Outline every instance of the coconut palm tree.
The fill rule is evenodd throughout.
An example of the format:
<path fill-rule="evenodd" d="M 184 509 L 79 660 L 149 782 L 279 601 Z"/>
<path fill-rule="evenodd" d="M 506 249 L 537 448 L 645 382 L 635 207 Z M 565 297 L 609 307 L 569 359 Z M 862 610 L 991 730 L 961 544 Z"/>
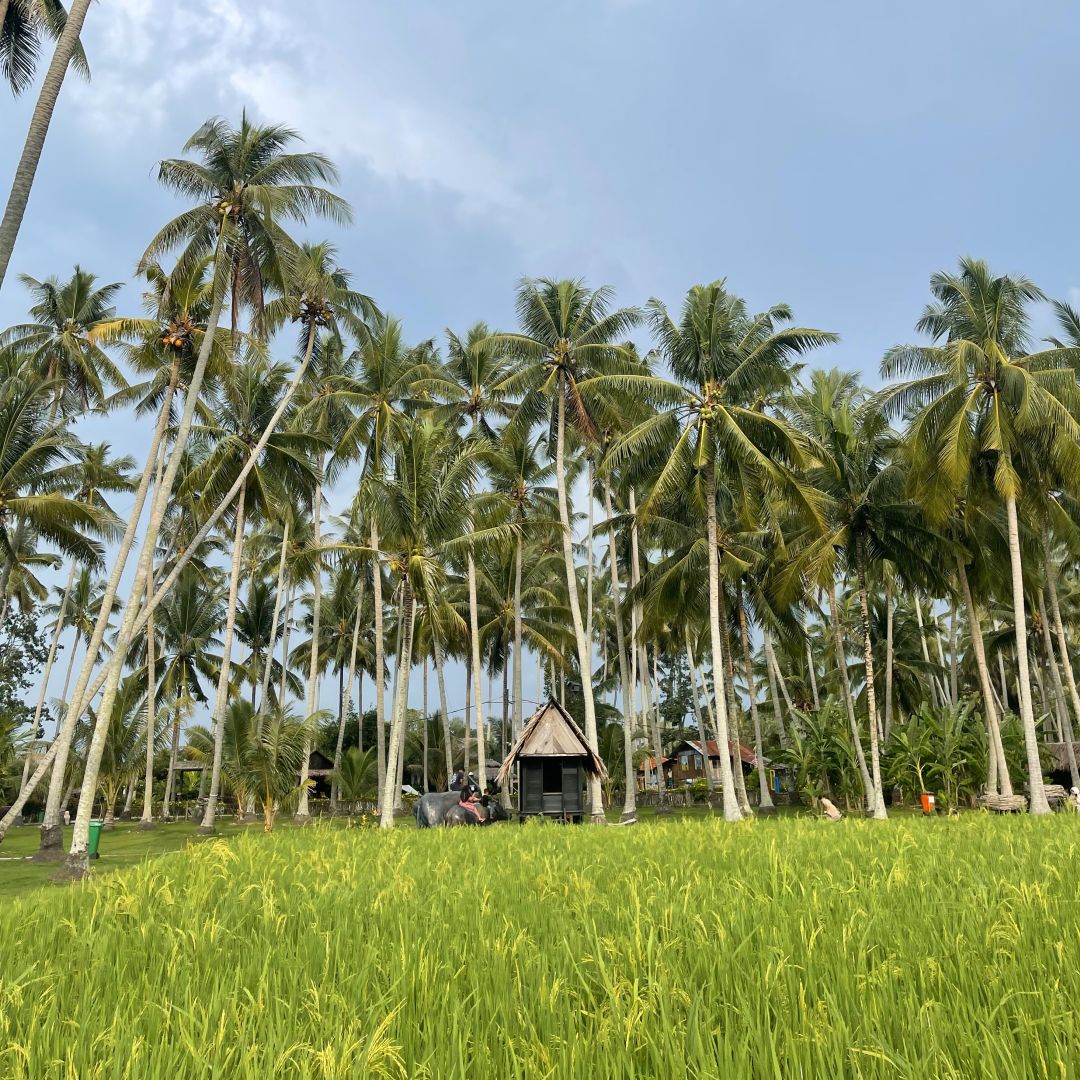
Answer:
<path fill-rule="evenodd" d="M 275 506 L 301 497 L 317 483 L 311 458 L 323 444 L 319 438 L 286 425 L 270 434 L 257 461 L 242 481 L 236 497 L 230 579 L 223 642 L 223 658 L 212 720 L 215 737 L 215 759 L 202 830 L 212 832 L 220 781 L 224 712 L 226 707 L 246 517 L 272 513 Z M 291 371 L 288 365 L 252 360 L 235 369 L 225 383 L 219 416 L 216 425 L 196 428 L 197 438 L 207 440 L 211 448 L 204 461 L 195 467 L 186 481 L 187 488 L 213 507 L 228 492 L 247 463 L 251 448 L 263 440 L 290 382 Z"/>
<path fill-rule="evenodd" d="M 554 436 L 548 439 L 549 451 L 554 443 L 555 471 L 564 567 L 582 685 L 586 737 L 594 753 L 598 751 L 596 711 L 592 683 L 592 644 L 587 638 L 578 591 L 567 481 L 566 446 L 569 426 L 584 440 L 594 440 L 613 412 L 610 400 L 605 398 L 605 376 L 638 373 L 642 370 L 632 346 L 625 344 L 625 337 L 639 320 L 639 313 L 633 308 L 612 309 L 612 292 L 606 288 L 590 290 L 580 280 L 524 279 L 516 292 L 520 332 L 494 334 L 491 343 L 518 362 L 519 370 L 505 380 L 498 391 L 506 398 L 522 398 L 514 423 L 526 431 L 543 418 Z M 591 778 L 589 785 L 591 820 L 605 821 L 599 783 Z"/>
<path fill-rule="evenodd" d="M 706 518 L 710 638 L 719 742 L 729 745 L 729 720 L 723 684 L 724 656 L 720 618 L 717 497 L 718 483 L 751 499 L 765 477 L 777 483 L 783 478 L 779 466 L 801 464 L 802 454 L 797 436 L 783 420 L 755 407 L 758 394 L 787 380 L 792 359 L 837 338 L 834 334 L 790 325 L 792 312 L 782 304 L 754 316 L 720 281 L 690 289 L 677 323 L 658 300 L 649 301 L 649 313 L 659 347 L 677 382 L 658 387 L 659 380 L 649 379 L 648 392 L 666 398 L 672 405 L 639 425 L 614 446 L 607 459 L 614 465 L 643 456 L 653 459 L 662 451 L 667 456 L 642 510 L 645 518 L 677 489 L 692 491 L 699 510 Z M 720 755 L 725 819 L 738 820 L 741 815 L 736 799 L 731 761 Z M 629 393 L 641 379 L 623 377 L 619 383 Z"/>
<path fill-rule="evenodd" d="M 67 20 L 67 12 L 59 0 L 0 0 L 0 79 L 8 84 L 14 96 L 18 96 L 33 82 L 44 37 L 57 40 Z M 90 75 L 82 45 L 77 45 L 71 61 L 83 75 Z"/>
<path fill-rule="evenodd" d="M 301 720 L 287 713 L 273 712 L 256 724 L 254 712 L 247 702 L 239 701 L 234 704 L 246 711 L 247 724 L 237 724 L 236 757 L 230 762 L 230 772 L 239 788 L 255 795 L 263 810 L 264 832 L 272 832 L 276 806 L 297 792 L 299 775 L 311 734 L 309 729 L 313 720 Z"/>
<path fill-rule="evenodd" d="M 931 277 L 932 301 L 916 327 L 931 338 L 932 345 L 899 346 L 889 351 L 882 365 L 882 377 L 911 376 L 887 392 L 885 400 L 895 409 L 910 409 L 909 438 L 919 459 L 933 463 L 954 493 L 963 493 L 980 462 L 991 470 L 995 494 L 1004 503 L 1010 561 L 1013 618 L 1020 697 L 1020 716 L 1026 743 L 1030 813 L 1048 814 L 1032 699 L 1018 504 L 1026 481 L 1017 464 L 1023 447 L 1052 466 L 1054 473 L 1072 483 L 1080 476 L 1080 394 L 1076 382 L 1077 350 L 1056 345 L 1032 353 L 1030 342 L 1030 306 L 1044 295 L 1024 276 L 994 275 L 985 261 L 963 258 L 956 273 L 938 272 Z"/>
<path fill-rule="evenodd" d="M 392 709 L 388 756 L 381 802 L 381 827 L 391 829 L 400 752 L 406 719 L 406 706 L 413 649 L 416 596 L 436 607 L 445 580 L 445 560 L 468 543 L 506 535 L 495 530 L 492 537 L 479 537 L 476 532 L 462 533 L 469 527 L 471 486 L 481 453 L 476 443 L 461 441 L 456 433 L 423 414 L 406 422 L 394 459 L 392 473 L 372 477 L 372 491 L 377 500 L 371 511 L 378 516 L 384 554 L 400 587 L 400 646 L 397 663 L 396 691 Z"/>
<path fill-rule="evenodd" d="M 66 414 L 104 407 L 109 389 L 126 387 L 125 377 L 102 346 L 98 335 L 104 328 L 117 322 L 112 300 L 124 283 L 97 286 L 97 277 L 76 265 L 71 277 L 65 281 L 52 277 L 39 281 L 27 275 L 20 275 L 20 281 L 32 293 L 31 322 L 11 326 L 0 335 L 0 353 L 19 357 L 22 364 L 53 384 L 52 414 L 62 407 Z"/>
<path fill-rule="evenodd" d="M 74 0 L 61 25 L 58 3 L 41 0 L 0 0 L 0 70 L 14 90 L 32 78 L 32 59 L 34 51 L 27 38 L 39 25 L 57 36 L 57 42 L 43 81 L 0 226 L 0 290 L 3 285 L 55 107 L 67 70 L 72 63 L 86 71 L 85 59 L 79 40 L 91 0 Z"/>
<path fill-rule="evenodd" d="M 496 418 L 509 416 L 511 411 L 501 388 L 514 369 L 508 357 L 493 339 L 486 323 L 476 323 L 463 338 L 447 329 L 447 359 L 443 367 L 444 385 L 439 385 L 435 392 L 449 404 L 436 415 L 455 425 L 467 424 L 473 436 L 493 444 L 497 436 L 493 423 Z M 486 733 L 481 685 L 480 655 L 481 649 L 478 609 L 476 572 L 473 552 L 470 548 L 466 554 L 468 591 L 470 667 L 478 756 L 477 760 L 479 783 L 482 790 L 486 788 Z"/>

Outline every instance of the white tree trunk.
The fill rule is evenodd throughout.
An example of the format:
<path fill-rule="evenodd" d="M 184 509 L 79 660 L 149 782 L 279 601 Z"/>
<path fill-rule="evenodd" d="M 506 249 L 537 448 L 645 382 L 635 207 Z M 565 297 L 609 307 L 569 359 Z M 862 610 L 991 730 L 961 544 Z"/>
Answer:
<path fill-rule="evenodd" d="M 607 535 L 609 567 L 619 666 L 623 703 L 624 783 L 625 787 L 622 820 L 636 820 L 636 775 L 633 760 L 633 732 L 634 712 L 622 610 L 621 587 L 613 521 L 613 508 L 610 486 L 605 480 L 604 487 L 605 507 L 607 518 Z"/>
<path fill-rule="evenodd" d="M 282 540 L 280 548 L 270 637 L 267 645 L 266 658 L 261 676 L 261 684 L 258 704 L 259 714 L 258 721 L 260 725 L 267 706 L 267 698 L 272 670 L 272 663 L 276 647 L 278 628 L 281 615 L 283 596 L 285 588 L 285 572 L 291 521 L 287 514 L 283 526 Z M 283 657 L 283 669 L 288 658 Z"/>
<path fill-rule="evenodd" d="M 761 721 L 757 705 L 757 691 L 753 671 L 750 643 L 745 609 L 742 599 L 741 585 L 738 595 L 738 616 L 743 658 L 744 674 L 747 686 L 755 743 L 755 753 L 758 764 L 757 768 L 759 784 L 759 806 L 763 809 L 773 809 L 767 773 L 764 763 L 763 745 Z"/>
<path fill-rule="evenodd" d="M 936 685 L 931 671 L 929 651 L 927 642 L 920 598 L 917 593 L 913 597 L 919 632 L 922 654 L 928 677 L 928 684 L 930 688 L 931 704 L 936 708 L 940 705 Z"/>
<path fill-rule="evenodd" d="M 872 816 L 876 819 L 887 818 L 883 795 L 883 788 L 880 765 L 880 751 L 878 735 L 878 720 L 876 702 L 876 692 L 866 577 L 865 555 L 862 535 L 857 537 L 857 552 L 860 602 L 862 621 L 864 662 L 865 669 L 868 724 L 870 735 L 871 769 L 873 800 Z"/>
<path fill-rule="evenodd" d="M 453 760 L 452 736 L 444 673 L 444 660 L 441 643 L 435 634 L 433 642 L 438 691 L 439 695 L 447 781 L 448 787 L 454 773 Z"/>
<path fill-rule="evenodd" d="M 1062 669 L 1064 673 L 1073 715 L 1080 724 L 1080 697 L 1068 649 L 1068 644 L 1063 625 L 1057 589 L 1057 567 L 1053 561 L 1048 537 L 1045 532 L 1043 537 L 1046 572 L 1046 585 Z M 1075 753 L 1074 737 L 1071 719 L 1066 715 L 1065 735 L 1067 754 L 1073 786 L 1080 787 L 1080 780 Z"/>
<path fill-rule="evenodd" d="M 1028 657 L 1026 615 L 1023 591 L 1022 563 L 1016 502 L 1010 495 L 1006 501 L 1016 653 L 1020 699 L 1021 722 L 1024 734 L 1028 768 L 1029 812 L 1036 815 L 1047 814 L 1051 812 L 1046 798 L 1031 696 L 1031 686 Z"/>
<path fill-rule="evenodd" d="M 703 766 L 709 791 L 712 795 L 716 791 L 717 781 L 708 748 L 709 731 L 704 722 L 699 694 L 698 674 L 691 639 L 689 626 L 684 627 L 685 647 L 692 692 L 692 698 L 698 730 L 703 752 Z"/>
<path fill-rule="evenodd" d="M 377 553 L 379 549 L 379 535 L 373 519 L 370 524 L 370 547 L 375 554 L 372 561 L 373 589 L 375 653 L 376 742 L 377 750 L 377 781 L 380 800 L 385 787 L 386 764 L 385 699 L 385 654 L 383 601 L 381 568 Z"/>
<path fill-rule="evenodd" d="M 156 727 L 157 689 L 156 685 L 155 626 L 152 616 L 147 625 L 147 655 L 146 660 L 147 682 L 146 731 L 146 746 L 143 803 L 139 828 L 144 830 L 154 828 L 152 808 L 154 751 Z M 154 580 L 152 567 L 147 583 L 147 598 L 152 597 Z"/>
<path fill-rule="evenodd" d="M 816 673 L 815 663 L 810 644 L 809 638 L 805 638 L 805 646 L 808 674 L 812 697 L 813 706 L 816 713 L 820 708 L 820 704 Z"/>
<path fill-rule="evenodd" d="M 216 807 L 220 793 L 221 773 L 224 738 L 225 715 L 227 710 L 231 662 L 231 652 L 234 633 L 244 531 L 245 501 L 246 488 L 242 487 L 238 497 L 229 584 L 228 602 L 225 629 L 223 637 L 221 666 L 212 716 L 212 727 L 214 738 L 214 753 L 210 787 L 200 831 L 205 833 L 214 832 Z"/>
<path fill-rule="evenodd" d="M 894 650 L 894 616 L 892 590 L 892 580 L 886 572 L 885 579 L 886 626 L 886 657 L 884 718 L 883 738 L 886 743 L 890 737 L 893 719 Z"/>
<path fill-rule="evenodd" d="M 988 728 L 988 761 L 992 763 L 992 769 L 988 769 L 988 789 L 991 772 L 1001 794 L 1011 796 L 1013 791 L 1001 739 L 999 718 L 996 709 L 978 613 L 973 600 L 963 559 L 957 556 L 957 574 L 969 620 L 969 629 Z"/>
<path fill-rule="evenodd" d="M 405 724 L 413 633 L 414 604 L 411 586 L 407 578 L 403 584 L 401 641 L 396 668 L 395 689 L 389 743 L 389 755 L 382 793 L 380 827 L 384 829 L 392 828 L 394 824 L 395 787 L 399 771 L 400 749 Z"/>
<path fill-rule="evenodd" d="M 91 0 L 73 0 L 69 9 L 65 26 L 59 37 L 42 83 L 22 153 L 16 168 L 15 176 L 3 218 L 0 222 L 0 289 L 3 284 L 23 218 L 57 100 L 72 57 L 75 52 Z"/>
<path fill-rule="evenodd" d="M 837 662 L 841 678 L 841 687 L 860 774 L 864 787 L 864 796 L 867 812 L 875 813 L 874 792 L 872 779 L 868 769 L 856 719 L 847 666 L 847 658 L 840 624 L 835 582 L 830 578 L 829 589 L 830 621 L 833 635 Z"/>
<path fill-rule="evenodd" d="M 319 671 L 319 640 L 321 628 L 322 559 L 318 551 L 321 541 L 322 484 L 323 457 L 320 453 L 318 465 L 318 478 L 314 501 L 313 524 L 313 543 L 316 550 L 316 561 L 313 588 L 312 631 L 305 708 L 305 719 L 309 724 L 316 710 L 316 695 Z M 311 747 L 310 727 L 305 745 L 300 778 L 300 797 L 294 821 L 303 824 L 310 818 L 308 788 Z"/>
<path fill-rule="evenodd" d="M 473 706 L 476 729 L 478 782 L 482 792 L 486 792 L 486 738 L 485 721 L 482 694 L 482 673 L 480 659 L 480 649 L 476 576 L 474 557 L 470 548 L 467 557 L 467 562 L 471 669 Z"/>
<path fill-rule="evenodd" d="M 581 677 L 585 716 L 585 733 L 588 744 L 595 753 L 599 752 L 591 667 L 591 644 L 587 641 L 582 616 L 573 553 L 573 544 L 566 486 L 565 465 L 565 389 L 561 384 L 558 389 L 557 415 L 556 475 L 562 546 L 568 593 Z M 591 820 L 595 823 L 605 823 L 601 788 L 598 780 L 590 775 L 588 783 L 588 791 Z"/>
<path fill-rule="evenodd" d="M 724 668 L 720 620 L 720 587 L 717 542 L 716 490 L 714 468 L 710 465 L 706 475 L 709 596 L 709 615 L 716 722 L 718 737 L 724 817 L 728 821 L 738 821 L 743 817 L 738 804 L 730 756 L 725 750 L 730 744 L 726 697 L 722 683 Z"/>
<path fill-rule="evenodd" d="M 523 637 L 521 592 L 522 594 L 522 569 L 524 554 L 524 540 L 520 532 L 516 536 L 515 555 L 514 611 L 514 638 L 513 642 L 514 656 L 513 679 L 513 732 L 515 740 L 520 734 L 523 727 Z"/>

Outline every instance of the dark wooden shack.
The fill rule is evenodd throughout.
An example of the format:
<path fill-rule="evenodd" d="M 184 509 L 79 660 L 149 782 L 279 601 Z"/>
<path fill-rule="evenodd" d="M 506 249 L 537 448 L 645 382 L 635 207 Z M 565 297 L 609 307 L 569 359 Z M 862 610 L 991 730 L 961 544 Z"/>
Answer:
<path fill-rule="evenodd" d="M 606 777 L 606 770 L 602 761 L 589 747 L 586 737 L 571 716 L 555 700 L 549 700 L 530 719 L 503 762 L 497 778 L 500 785 L 505 786 L 517 768 L 518 811 L 522 818 L 541 815 L 580 823 L 587 810 L 584 788 L 587 776 Z"/>

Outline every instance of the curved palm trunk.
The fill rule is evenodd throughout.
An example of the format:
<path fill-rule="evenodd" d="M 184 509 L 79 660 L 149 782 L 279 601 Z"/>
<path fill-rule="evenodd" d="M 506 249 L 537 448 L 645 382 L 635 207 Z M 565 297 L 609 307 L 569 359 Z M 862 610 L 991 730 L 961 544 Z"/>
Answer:
<path fill-rule="evenodd" d="M 49 127 L 65 76 L 76 49 L 91 0 L 73 0 L 42 84 L 22 153 L 19 161 L 3 218 L 0 222 L 0 288 L 2 288 L 15 244 L 22 222 Z"/>
<path fill-rule="evenodd" d="M 624 782 L 625 787 L 622 820 L 632 820 L 636 818 L 636 775 L 633 762 L 633 724 L 634 710 L 622 612 L 621 588 L 613 523 L 613 510 L 610 486 L 605 480 L 604 487 L 609 565 L 619 667 L 623 701 Z"/>
<path fill-rule="evenodd" d="M 258 701 L 259 713 L 258 722 L 261 726 L 262 714 L 265 713 L 279 623 L 281 615 L 283 595 L 285 588 L 285 576 L 286 560 L 291 521 L 287 516 L 283 528 L 282 541 L 280 549 L 275 596 L 270 635 L 266 651 L 266 657 L 261 676 L 261 683 Z"/>
<path fill-rule="evenodd" d="M 372 560 L 375 654 L 376 741 L 377 749 L 377 783 L 380 800 L 384 791 L 386 770 L 385 695 L 385 662 L 384 619 L 381 568 L 377 556 Z M 374 553 L 379 551 L 379 535 L 373 519 L 370 526 L 370 545 Z"/>
<path fill-rule="evenodd" d="M 212 833 L 215 829 L 215 814 L 220 792 L 226 706 L 228 697 L 232 645 L 234 633 L 244 531 L 245 501 L 246 486 L 241 488 L 238 498 L 230 575 L 227 613 L 222 649 L 222 658 L 213 713 L 214 753 L 209 793 L 199 832 Z"/>
<path fill-rule="evenodd" d="M 1046 586 L 1055 633 L 1073 714 L 1080 723 L 1080 698 L 1063 625 L 1057 589 L 1057 568 L 1052 560 L 1048 537 L 1045 531 L 1043 537 L 1046 571 Z M 1075 754 L 1074 736 L 1071 719 L 1067 718 L 1065 735 L 1068 759 L 1073 786 L 1080 787 L 1080 781 Z"/>
<path fill-rule="evenodd" d="M 36 744 L 36 733 L 39 728 L 60 638 L 65 627 L 64 623 L 77 570 L 77 564 L 73 560 L 57 616 L 57 620 L 41 681 L 41 686 L 33 720 L 32 727 L 35 737 L 26 756 L 20 787 L 25 787 L 28 778 L 33 749 Z M 78 641 L 77 636 L 72 645 L 71 659 L 73 660 Z M 0 14 L 0 27 L 3 23 L 2 13 Z M 70 674 L 71 663 L 67 668 Z"/>
<path fill-rule="evenodd" d="M 765 624 L 762 628 L 763 634 L 763 650 L 765 655 L 767 672 L 771 695 L 774 703 L 774 714 L 777 724 L 777 732 L 782 750 L 786 751 L 787 747 L 786 727 L 788 722 L 796 732 L 801 734 L 801 728 L 797 721 L 793 703 L 788 693 L 774 650 L 769 627 Z M 785 720 L 781 699 L 787 708 L 787 720 Z M 779 685 L 780 696 L 776 689 Z"/>
<path fill-rule="evenodd" d="M 444 660 L 441 644 L 435 635 L 433 643 L 438 692 L 439 696 L 447 780 L 448 784 L 454 773 L 453 762 L 452 737 L 444 673 Z"/>
<path fill-rule="evenodd" d="M 650 678 L 649 669 L 648 652 L 645 644 L 638 645 L 640 657 L 640 669 L 642 674 L 643 708 L 642 722 L 652 743 L 657 768 L 655 773 L 658 793 L 662 793 L 666 786 L 663 768 L 662 740 L 654 709 L 654 680 Z"/>
<path fill-rule="evenodd" d="M 318 551 L 321 541 L 321 523 L 323 457 L 321 453 L 318 465 L 319 479 L 316 486 L 313 520 L 313 544 L 316 551 L 316 561 L 313 587 L 312 630 L 305 708 L 305 717 L 308 722 L 316 710 L 319 658 L 319 642 L 321 624 L 322 561 Z M 308 786 L 311 748 L 311 738 L 310 733 L 305 742 L 300 778 L 300 797 L 294 821 L 302 824 L 310 818 Z"/>
<path fill-rule="evenodd" d="M 84 697 L 90 701 L 93 695 L 86 691 L 110 621 L 111 611 L 132 546 L 154 474 L 160 447 L 165 434 L 179 373 L 178 362 L 174 362 L 131 511 L 102 598 L 98 616 L 90 636 L 74 692 L 50 749 L 22 789 L 8 813 L 0 822 L 0 841 L 48 769 L 52 768 L 40 838 L 40 857 L 61 857 L 63 840 L 60 823 L 63 807 L 62 798 L 68 757 L 77 722 L 84 709 Z"/>
<path fill-rule="evenodd" d="M 558 387 L 556 465 L 557 495 L 564 566 L 581 678 L 585 715 L 585 736 L 594 753 L 599 753 L 591 668 L 591 644 L 586 638 L 579 597 L 573 553 L 573 542 L 568 505 L 565 469 L 565 387 L 561 382 Z M 590 818 L 595 823 L 605 823 L 601 786 L 597 779 L 590 776 L 588 783 Z"/>
<path fill-rule="evenodd" d="M 969 622 L 969 628 L 988 728 L 988 759 L 993 766 L 988 771 L 988 789 L 993 791 L 995 786 L 990 783 L 991 773 L 1001 794 L 1011 796 L 1013 790 L 1001 738 L 999 719 L 995 703 L 978 612 L 973 600 L 965 566 L 961 558 L 957 557 L 957 574 Z"/>
<path fill-rule="evenodd" d="M 154 825 L 152 810 L 154 753 L 157 695 L 155 661 L 155 630 L 154 621 L 152 617 L 147 625 L 147 648 L 146 669 L 147 673 L 146 742 L 143 805 L 139 828 L 143 830 L 152 829 Z M 152 569 L 147 584 L 147 599 L 151 598 L 153 591 L 153 574 Z"/>
<path fill-rule="evenodd" d="M 1026 613 L 1023 592 L 1022 563 L 1015 497 L 1009 496 L 1006 501 L 1015 639 L 1016 645 L 1021 721 L 1024 734 L 1028 770 L 1029 812 L 1036 815 L 1051 813 L 1045 794 L 1037 735 L 1032 705 L 1027 638 Z"/>
<path fill-rule="evenodd" d="M 866 810 L 872 813 L 875 809 L 872 778 L 868 769 L 856 719 L 847 666 L 846 652 L 839 620 L 835 581 L 830 578 L 829 587 L 829 614 L 837 662 L 841 678 L 841 687 L 860 774 L 864 788 L 864 797 Z"/>
<path fill-rule="evenodd" d="M 709 589 L 709 616 L 716 723 L 718 737 L 724 817 L 729 821 L 740 821 L 742 816 L 737 799 L 730 756 L 722 751 L 730 744 L 726 697 L 722 683 L 724 669 L 720 619 L 720 587 L 717 545 L 717 527 L 715 469 L 711 462 L 706 471 L 708 563 Z"/>
<path fill-rule="evenodd" d="M 764 761 L 761 721 L 757 705 L 757 692 L 754 679 L 746 613 L 740 584 L 737 595 L 739 628 L 742 646 L 744 673 L 747 685 L 755 743 L 755 754 L 758 762 L 759 806 L 764 809 L 772 809 L 773 807 Z"/>
<path fill-rule="evenodd" d="M 105 666 L 102 680 L 104 687 L 101 706 L 88 750 L 82 790 L 74 824 L 72 844 L 67 861 L 67 873 L 80 877 L 89 867 L 87 851 L 94 790 L 107 735 L 107 717 L 111 715 L 124 663 L 132 641 L 146 624 L 152 605 L 146 605 L 147 617 L 139 620 L 139 604 L 150 572 L 161 527 L 186 448 L 223 303 L 223 294 L 215 285 L 213 303 L 193 373 L 185 395 L 185 402 L 161 485 L 155 488 L 133 586 L 126 603 L 113 655 Z"/>
<path fill-rule="evenodd" d="M 405 720 L 412 647 L 414 615 L 414 601 L 411 584 L 406 577 L 403 584 L 401 632 L 401 644 L 399 648 L 389 743 L 389 756 L 382 790 L 380 827 L 384 829 L 392 828 L 394 823 L 395 786 L 401 761 L 401 747 Z"/>
<path fill-rule="evenodd" d="M 880 764 L 876 694 L 866 574 L 864 543 L 861 533 L 857 538 L 857 555 L 865 673 L 869 731 L 870 735 L 871 767 L 873 790 L 873 807 L 872 814 L 875 819 L 883 819 L 887 817 L 884 801 Z"/>

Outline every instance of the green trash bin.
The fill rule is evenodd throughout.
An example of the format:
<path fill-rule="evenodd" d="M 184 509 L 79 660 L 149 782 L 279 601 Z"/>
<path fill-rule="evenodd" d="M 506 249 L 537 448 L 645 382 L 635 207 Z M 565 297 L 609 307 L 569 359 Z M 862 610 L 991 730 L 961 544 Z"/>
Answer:
<path fill-rule="evenodd" d="M 89 824 L 88 851 L 88 856 L 91 860 L 100 858 L 98 850 L 103 825 L 103 821 L 91 820 Z"/>

